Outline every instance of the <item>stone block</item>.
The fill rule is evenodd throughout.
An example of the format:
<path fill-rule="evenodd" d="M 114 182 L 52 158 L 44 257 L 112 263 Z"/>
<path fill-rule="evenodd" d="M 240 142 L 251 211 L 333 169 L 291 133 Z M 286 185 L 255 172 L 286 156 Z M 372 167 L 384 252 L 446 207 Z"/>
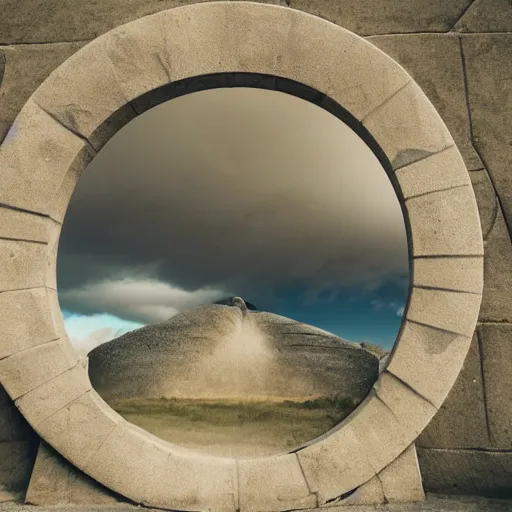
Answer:
<path fill-rule="evenodd" d="M 463 366 L 454 384 L 445 401 L 438 412 L 417 440 L 417 446 L 424 448 L 476 448 L 480 449 L 490 447 L 490 443 L 487 426 L 487 416 L 481 365 L 481 360 L 478 340 L 475 334 Z M 422 366 L 417 363 L 417 368 Z"/>
<path fill-rule="evenodd" d="M 94 390 L 90 390 L 77 399 L 70 403 L 42 422 L 37 425 L 37 431 L 46 442 L 52 446 L 57 446 L 60 454 L 82 469 L 86 466 L 90 459 L 105 442 L 107 438 L 117 425 L 124 420 L 108 406 Z"/>
<path fill-rule="evenodd" d="M 44 288 L 27 289 L 0 293 L 0 308 L 3 320 L 0 324 L 0 336 L 2 340 L 0 347 L 0 359 L 10 356 L 24 350 L 58 339 L 59 335 L 54 323 L 53 310 L 51 303 L 58 304 L 55 290 Z"/>
<path fill-rule="evenodd" d="M 471 341 L 469 337 L 406 321 L 402 333 L 402 340 L 406 340 L 406 343 L 399 343 L 396 347 L 388 364 L 387 371 L 398 377 L 439 409 L 446 397 L 447 392 L 456 380 L 465 358 Z"/>
<path fill-rule="evenodd" d="M 512 5 L 506 0 L 475 0 L 454 27 L 455 31 L 463 33 L 505 32 L 512 32 Z"/>
<path fill-rule="evenodd" d="M 37 443 L 32 440 L 27 441 L 11 442 L 0 442 L 0 485 L 3 490 L 10 492 L 23 492 L 27 487 L 36 455 L 37 447 Z"/>
<path fill-rule="evenodd" d="M 462 36 L 462 47 L 465 60 L 468 86 L 468 94 L 473 130 L 473 142 L 493 180 L 497 193 L 501 200 L 504 215 L 511 232 L 512 225 L 512 175 L 509 170 L 512 159 L 512 147 L 510 143 L 512 135 L 512 117 L 510 113 L 510 99 L 512 92 L 512 80 L 510 80 L 510 62 L 512 58 L 512 33 L 506 34 L 484 34 L 476 36 Z M 509 6 L 506 12 L 511 12 Z"/>
<path fill-rule="evenodd" d="M 413 249 L 415 257 L 428 256 L 443 256 L 458 255 L 479 256 L 483 254 L 483 247 L 478 210 L 472 189 L 469 185 L 411 198 L 405 202 L 411 225 Z"/>
<path fill-rule="evenodd" d="M 437 288 L 470 293 L 481 294 L 483 290 L 483 268 L 484 262 L 482 257 L 469 258 L 415 258 L 413 262 L 414 282 L 417 287 Z"/>
<path fill-rule="evenodd" d="M 395 174 L 405 199 L 451 188 L 467 185 L 470 183 L 469 176 L 461 157 L 458 149 L 453 145 L 452 147 L 402 168 L 398 169 Z"/>
<path fill-rule="evenodd" d="M 482 167 L 482 163 L 470 140 L 470 131 L 461 53 L 459 39 L 456 34 L 421 34 L 407 35 L 393 34 L 395 35 L 369 37 L 368 40 L 374 44 L 404 67 L 411 75 L 433 104 L 450 131 L 464 159 L 465 164 L 469 170 L 477 169 Z"/>
<path fill-rule="evenodd" d="M 2 264 L 0 267 L 0 290 L 4 291 L 11 291 L 32 288 L 40 288 L 51 285 L 53 283 L 47 283 L 47 247 L 45 244 L 12 240 L 0 239 L 0 260 Z"/>
<path fill-rule="evenodd" d="M 68 340 L 64 338 L 27 349 L 0 360 L 0 381 L 10 396 L 14 400 L 34 389 L 74 366 L 77 362 L 75 354 Z"/>
<path fill-rule="evenodd" d="M 395 170 L 426 157 L 440 152 L 454 145 L 454 141 L 434 107 L 417 84 L 411 80 L 383 103 L 372 111 L 362 120 L 364 125 L 373 136 L 386 154 Z"/>
<path fill-rule="evenodd" d="M 297 456 L 310 490 L 318 495 L 319 506 L 336 499 L 344 494 L 351 491 L 372 478 L 376 474 L 366 454 L 354 432 L 350 426 L 346 425 L 337 429 L 321 439 L 298 451 Z M 371 499 L 377 499 L 376 495 L 368 489 Z"/>
<path fill-rule="evenodd" d="M 74 53 L 86 44 L 83 42 L 72 42 L 47 45 L 7 46 L 2 48 L 5 55 L 6 64 L 4 78 L 0 87 L 0 123 L 12 124 L 23 105 L 41 84 L 54 70 Z M 13 43 L 9 40 L 8 44 Z"/>
<path fill-rule="evenodd" d="M 439 449 L 418 449 L 418 455 L 424 487 L 427 492 L 446 494 L 452 494 L 473 495 L 496 498 L 512 498 L 512 452 Z"/>
<path fill-rule="evenodd" d="M 497 199 L 496 192 L 489 177 L 488 172 L 484 169 L 471 172 L 470 176 L 480 216 L 483 240 L 486 241 L 493 227 L 500 207 Z"/>
<path fill-rule="evenodd" d="M 413 444 L 396 459 L 379 473 L 378 477 L 381 483 L 385 499 L 385 503 L 399 503 L 422 502 L 425 498 L 417 455 Z"/>
<path fill-rule="evenodd" d="M 198 454 L 188 455 L 172 452 L 172 445 L 168 444 L 166 449 L 161 445 L 153 442 L 151 436 L 147 436 L 145 432 L 140 433 L 123 425 L 119 425 L 108 437 L 105 442 L 89 460 L 85 468 L 86 473 L 93 473 L 96 479 L 111 489 L 124 489 L 123 494 L 137 503 L 175 510 L 201 510 L 236 511 L 236 460 L 230 459 L 204 457 Z"/>
<path fill-rule="evenodd" d="M 25 503 L 41 506 L 64 506 L 91 505 L 112 506 L 124 500 L 107 489 L 97 482 L 86 475 L 70 464 L 49 446 L 41 441 L 25 498 Z"/>
<path fill-rule="evenodd" d="M 480 312 L 479 321 L 484 322 L 512 322 L 512 300 L 510 300 L 512 288 L 512 245 L 501 209 L 498 208 L 496 219 L 484 245 L 485 256 L 484 261 L 484 287 Z"/>
<path fill-rule="evenodd" d="M 317 506 L 317 496 L 309 488 L 296 455 L 292 454 L 249 460 L 238 460 L 239 507 L 242 512 L 257 510 L 262 512 L 282 509 L 298 509 L 309 508 Z"/>
<path fill-rule="evenodd" d="M 34 242 L 47 243 L 49 236 L 48 231 L 50 227 L 50 221 L 45 217 L 7 208 L 0 207 L 0 214 L 2 220 L 0 224 L 0 238 Z"/>
<path fill-rule="evenodd" d="M 465 336 L 470 337 L 474 331 L 477 319 L 481 301 L 481 296 L 478 294 L 458 292 L 443 290 L 417 288 L 413 287 L 410 297 L 409 307 L 407 313 L 407 320 Z"/>
<path fill-rule="evenodd" d="M 92 388 L 87 373 L 88 359 L 82 359 L 72 368 L 57 376 L 19 398 L 16 402 L 17 407 L 30 422 L 34 428 L 67 405 L 80 397 Z"/>
<path fill-rule="evenodd" d="M 510 366 L 512 359 L 512 324 L 508 323 L 501 324 L 480 324 L 478 330 L 482 354 L 483 382 L 487 407 L 490 439 L 494 448 L 505 450 L 512 450 L 512 372 Z"/>

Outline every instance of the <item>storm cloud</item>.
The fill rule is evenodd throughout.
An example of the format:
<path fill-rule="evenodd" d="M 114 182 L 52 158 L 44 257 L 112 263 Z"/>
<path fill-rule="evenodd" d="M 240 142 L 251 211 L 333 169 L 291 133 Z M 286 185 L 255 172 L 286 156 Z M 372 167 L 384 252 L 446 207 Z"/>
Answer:
<path fill-rule="evenodd" d="M 304 301 L 314 301 L 353 289 L 370 294 L 391 283 L 407 286 L 408 268 L 407 240 L 400 206 L 386 174 L 371 151 L 350 128 L 321 108 L 284 93 L 253 89 L 218 89 L 180 97 L 149 111 L 132 121 L 107 143 L 83 174 L 68 209 L 59 246 L 58 274 L 59 294 L 62 307 L 81 313 L 107 312 L 138 322 L 157 322 L 189 307 L 221 299 L 229 294 L 245 296 L 260 308 L 271 307 L 278 289 L 291 284 L 305 288 Z"/>

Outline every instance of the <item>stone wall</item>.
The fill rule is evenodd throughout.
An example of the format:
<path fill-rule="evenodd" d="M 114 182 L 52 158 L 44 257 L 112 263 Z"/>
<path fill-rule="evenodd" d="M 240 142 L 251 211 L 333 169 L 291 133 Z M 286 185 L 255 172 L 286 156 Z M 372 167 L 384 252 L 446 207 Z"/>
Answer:
<path fill-rule="evenodd" d="M 512 4 L 507 0 L 430 0 L 342 0 L 276 0 L 271 2 L 305 11 L 325 18 L 363 36 L 399 62 L 416 80 L 436 107 L 453 134 L 470 172 L 479 207 L 485 243 L 485 285 L 479 323 L 463 371 L 443 407 L 419 439 L 419 453 L 426 491 L 512 495 L 512 285 L 512 174 L 509 168 L 512 156 Z M 22 105 L 51 71 L 88 42 L 111 28 L 144 15 L 191 2 L 183 0 L 107 0 L 83 2 L 79 0 L 5 0 L 0 8 L 0 142 Z M 26 484 L 32 463 L 34 436 L 4 394 L 0 406 L 0 448 L 5 455 L 0 464 L 0 489 L 17 492 Z"/>

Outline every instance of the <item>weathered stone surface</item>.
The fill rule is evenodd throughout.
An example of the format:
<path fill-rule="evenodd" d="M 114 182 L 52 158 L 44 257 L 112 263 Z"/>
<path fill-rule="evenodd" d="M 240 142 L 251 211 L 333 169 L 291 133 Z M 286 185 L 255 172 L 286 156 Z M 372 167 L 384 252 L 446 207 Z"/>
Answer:
<path fill-rule="evenodd" d="M 417 443 L 417 447 L 448 448 L 487 448 L 491 447 L 488 432 L 484 388 L 482 380 L 481 361 L 478 339 L 475 333 L 472 340 L 471 346 L 461 371 L 453 387 L 436 415 L 419 437 Z"/>
<path fill-rule="evenodd" d="M 424 487 L 427 491 L 441 493 L 485 496 L 495 498 L 512 498 L 512 452 L 481 451 L 463 450 L 435 449 L 417 449 Z"/>
<path fill-rule="evenodd" d="M 27 213 L 26 212 L 0 207 L 0 211 L 2 216 L 2 222 L 0 225 L 0 238 L 36 242 L 47 243 L 49 239 L 49 230 L 51 226 L 51 221 L 44 217 Z"/>
<path fill-rule="evenodd" d="M 257 510 L 265 512 L 280 509 L 297 509 L 315 507 L 317 503 L 317 496 L 309 489 L 297 457 L 295 454 L 270 457 L 264 459 L 238 460 L 239 504 L 241 511 L 248 511 Z"/>
<path fill-rule="evenodd" d="M 510 173 L 510 163 L 512 159 L 512 117 L 510 113 L 512 93 L 512 71 L 509 64 L 512 59 L 512 34 L 464 36 L 462 41 L 468 80 L 468 92 L 473 129 L 474 143 L 482 158 L 486 167 L 492 178 L 501 201 L 505 218 L 509 227 L 509 232 L 512 231 L 512 173 Z"/>
<path fill-rule="evenodd" d="M 505 321 L 512 322 L 512 302 L 511 298 L 512 282 L 512 243 L 506 227 L 501 208 L 498 212 L 492 229 L 488 235 L 485 245 L 484 272 L 484 287 L 479 319 L 482 322 L 500 322 Z"/>
<path fill-rule="evenodd" d="M 420 502 L 425 499 L 419 465 L 416 453 L 415 445 L 410 445 L 398 458 L 385 468 L 378 474 L 378 478 L 381 482 L 385 498 L 387 503 L 416 502 Z"/>
<path fill-rule="evenodd" d="M 42 422 L 70 403 L 83 395 L 92 388 L 87 373 L 88 359 L 83 359 L 78 361 L 77 365 L 54 378 L 46 382 L 37 388 L 27 393 L 17 400 L 16 404 L 19 409 L 35 428 Z"/>
<path fill-rule="evenodd" d="M 481 300 L 481 296 L 477 294 L 457 292 L 442 290 L 436 290 L 417 288 L 412 289 L 409 306 L 407 314 L 407 320 L 435 327 L 447 331 L 470 337 L 475 327 Z"/>
<path fill-rule="evenodd" d="M 104 443 L 108 436 L 120 422 L 125 421 L 108 407 L 95 391 L 91 390 L 67 405 L 38 425 L 37 431 L 46 442 L 52 446 L 58 445 L 58 450 L 66 459 L 80 461 L 81 468 L 85 467 L 90 459 Z"/>
<path fill-rule="evenodd" d="M 368 481 L 376 474 L 353 429 L 349 426 L 345 426 L 302 449 L 296 452 L 310 491 L 317 494 L 320 506 L 355 488 L 362 482 Z M 365 498 L 372 499 L 378 499 L 374 492 L 370 492 Z"/>
<path fill-rule="evenodd" d="M 410 386 L 434 405 L 439 408 L 446 397 L 447 391 L 453 384 L 463 363 L 471 340 L 465 336 L 440 330 L 432 327 L 406 322 L 401 338 L 407 342 L 398 344 L 387 366 L 388 371 L 399 378 Z"/>
<path fill-rule="evenodd" d="M 445 255 L 459 255 L 478 256 L 483 254 L 483 248 L 479 217 L 474 195 L 470 186 L 463 186 L 412 198 L 406 201 L 406 207 L 410 218 L 414 253 L 414 257 Z"/>
<path fill-rule="evenodd" d="M 459 39 L 457 35 L 451 34 L 416 34 L 408 35 L 375 36 L 367 39 L 401 64 L 419 85 L 436 108 L 446 124 L 464 158 L 465 164 L 469 170 L 481 168 L 482 164 L 470 141 L 470 128 Z M 447 177 L 452 175 L 447 172 Z"/>
<path fill-rule="evenodd" d="M 483 240 L 485 241 L 491 231 L 498 214 L 498 209 L 500 208 L 493 185 L 486 170 L 482 168 L 482 170 L 470 172 L 470 176 L 477 203 L 480 216 Z"/>
<path fill-rule="evenodd" d="M 455 31 L 464 33 L 487 32 L 510 32 L 512 29 L 512 4 L 507 0 L 475 0 L 464 15 L 462 16 L 454 27 Z"/>
<path fill-rule="evenodd" d="M 0 485 L 2 489 L 8 492 L 23 492 L 27 487 L 36 455 L 37 447 L 37 443 L 33 438 L 32 440 L 15 442 L 0 442 Z"/>
<path fill-rule="evenodd" d="M 47 246 L 44 244 L 28 242 L 0 239 L 0 261 L 3 263 L 0 266 L 0 290 L 5 291 L 24 289 L 30 288 L 51 287 L 51 283 L 47 283 L 47 265 L 46 261 L 47 253 Z"/>
<path fill-rule="evenodd" d="M 182 510 L 201 510 L 206 509 L 222 511 L 236 511 L 236 461 L 232 459 L 202 457 L 195 455 L 185 454 L 180 450 L 172 453 L 173 446 L 168 444 L 165 450 L 161 444 L 153 442 L 151 437 L 144 432 L 140 433 L 123 425 L 119 425 L 87 462 L 85 469 L 86 473 L 93 473 L 99 481 L 111 488 L 126 486 L 125 496 L 136 502 L 169 509 Z"/>
<path fill-rule="evenodd" d="M 479 257 L 473 258 L 469 257 L 467 258 L 415 258 L 413 262 L 414 282 L 416 287 L 427 287 L 481 294 L 483 289 L 483 258 Z"/>
<path fill-rule="evenodd" d="M 453 139 L 434 107 L 429 101 L 419 86 L 412 80 L 379 106 L 370 112 L 362 121 L 364 125 L 370 132 L 387 155 L 394 169 L 405 166 L 430 155 L 435 154 L 448 148 L 454 144 Z"/>
<path fill-rule="evenodd" d="M 41 0 L 26 1 L 20 4 L 13 0 L 7 0 L 3 6 L 4 13 L 0 26 L 0 43 L 11 43 L 85 40 L 92 39 L 117 26 L 142 16 L 189 3 L 187 0 L 108 0 L 98 3 L 85 4 L 76 0 L 56 0 L 50 6 Z M 405 2 L 381 0 L 374 2 L 370 0 L 349 0 L 342 5 L 326 0 L 291 0 L 291 7 L 323 17 L 352 31 L 365 35 L 387 33 L 428 31 L 443 32 L 450 30 L 470 3 L 470 0 L 455 0 L 447 4 L 440 0 L 432 1 L 427 4 L 419 0 Z M 265 2 L 286 5 L 284 1 L 270 0 Z"/>
<path fill-rule="evenodd" d="M 26 495 L 25 502 L 30 504 L 42 506 L 71 505 L 99 505 L 106 506 L 116 504 L 123 500 L 103 486 L 70 464 L 42 440 L 39 448 Z"/>
<path fill-rule="evenodd" d="M 61 44 L 18 46 L 8 46 L 2 49 L 5 54 L 6 64 L 4 78 L 0 88 L 0 123 L 12 124 L 20 109 L 37 88 L 50 74 L 53 70 L 84 45 L 86 43 L 59 43 Z M 34 12 L 25 19 L 33 19 Z"/>
<path fill-rule="evenodd" d="M 11 398 L 15 399 L 34 389 L 56 376 L 64 372 L 76 364 L 76 356 L 66 338 L 23 350 L 0 361 L 0 381 L 8 392 Z"/>
<path fill-rule="evenodd" d="M 418 161 L 405 167 L 398 169 L 395 174 L 399 182 L 403 195 L 405 199 L 441 190 L 468 185 L 470 182 L 469 177 L 457 147 L 454 146 L 441 152 Z"/>
<path fill-rule="evenodd" d="M 490 435 L 492 446 L 497 449 L 512 450 L 512 373 L 509 368 L 512 360 L 512 324 L 481 324 L 478 329 L 480 340 L 482 355 L 483 381 L 485 392 Z"/>
<path fill-rule="evenodd" d="M 2 340 L 0 347 L 0 358 L 4 358 L 21 351 L 45 343 L 56 340 L 59 336 L 55 328 L 50 301 L 57 302 L 56 291 L 45 288 L 34 288 L 32 289 L 0 293 L 0 309 L 3 315 L 3 320 L 0 324 L 0 336 Z"/>

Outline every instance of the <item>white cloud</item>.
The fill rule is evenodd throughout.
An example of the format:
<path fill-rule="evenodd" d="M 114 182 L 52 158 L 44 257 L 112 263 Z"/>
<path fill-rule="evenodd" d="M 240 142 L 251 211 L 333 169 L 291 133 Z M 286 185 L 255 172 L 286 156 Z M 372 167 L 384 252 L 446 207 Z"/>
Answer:
<path fill-rule="evenodd" d="M 99 282 L 88 283 L 79 288 L 60 292 L 59 297 L 62 304 L 68 309 L 85 313 L 107 312 L 121 318 L 129 318 L 139 322 L 148 323 L 154 323 L 164 321 L 182 311 L 207 303 L 213 302 L 227 295 L 226 291 L 215 289 L 203 288 L 192 291 L 187 291 L 155 280 L 145 279 L 138 280 L 126 278 L 118 280 L 106 280 Z"/>

